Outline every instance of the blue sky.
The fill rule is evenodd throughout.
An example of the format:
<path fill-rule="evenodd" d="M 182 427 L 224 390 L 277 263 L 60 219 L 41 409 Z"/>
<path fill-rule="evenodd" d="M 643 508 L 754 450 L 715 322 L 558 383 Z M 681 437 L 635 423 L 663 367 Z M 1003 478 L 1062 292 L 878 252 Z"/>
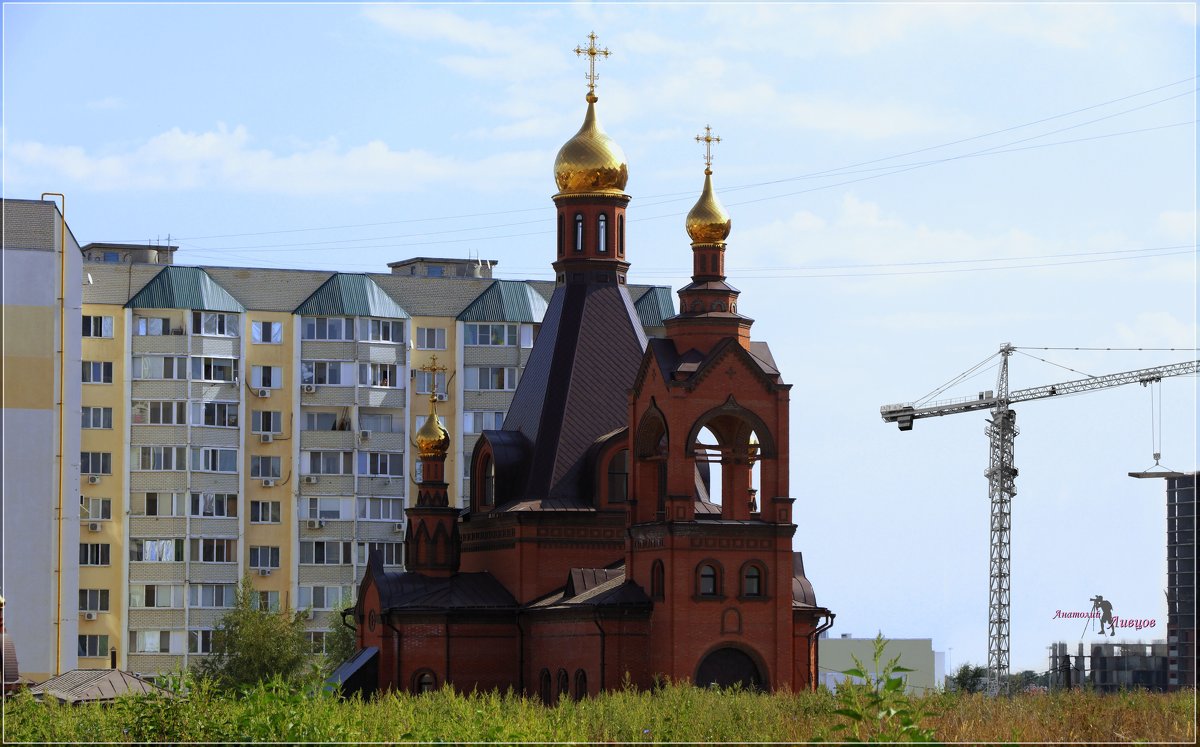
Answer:
<path fill-rule="evenodd" d="M 173 240 L 182 263 L 384 271 L 387 262 L 415 255 L 492 257 L 501 276 L 550 278 L 554 154 L 583 119 L 586 66 L 570 51 L 593 29 L 614 55 L 599 65 L 599 116 L 630 159 L 629 251 L 633 282 L 683 285 L 691 264 L 683 217 L 702 186 L 702 149 L 691 139 L 709 123 L 722 138 L 714 162 L 716 189 L 733 218 L 727 265 L 756 338 L 769 341 L 792 389 L 792 494 L 797 497 L 797 540 L 820 600 L 839 614 L 832 634 L 932 637 L 938 650 L 953 648 L 953 664 L 986 661 L 987 513 L 984 414 L 921 421 L 907 434 L 879 421 L 880 404 L 917 399 L 1009 342 L 1032 347 L 1196 348 L 1196 20 L 1194 4 L 928 4 L 112 5 L 3 4 L 3 191 L 7 198 L 66 192 L 69 223 L 80 242 Z M 1097 592 L 1114 601 L 1116 614 L 1165 620 L 1164 484 L 1125 477 L 1153 463 L 1150 393 L 1140 386 L 1018 406 L 1018 489 L 1013 518 L 1012 668 L 1044 669 L 1048 643 L 1079 640 L 1078 626 L 1052 620 L 1055 609 L 1080 609 Z M 1015 389 L 1096 374 L 1189 359 L 1190 352 L 1026 351 L 1011 362 Z M 1162 462 L 1177 469 L 1196 468 L 1196 381 L 1163 382 Z M 995 388 L 994 367 L 947 395 Z"/>

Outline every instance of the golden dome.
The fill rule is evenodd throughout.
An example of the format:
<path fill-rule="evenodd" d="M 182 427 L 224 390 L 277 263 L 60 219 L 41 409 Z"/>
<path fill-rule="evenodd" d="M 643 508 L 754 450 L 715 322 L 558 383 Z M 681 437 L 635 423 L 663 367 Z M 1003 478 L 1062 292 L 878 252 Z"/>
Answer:
<path fill-rule="evenodd" d="M 588 94 L 588 106 L 584 122 L 577 134 L 565 143 L 558 152 L 554 165 L 555 180 L 560 194 L 594 193 L 599 192 L 622 193 L 627 182 L 628 170 L 626 159 L 621 147 L 600 128 L 595 112 L 596 95 Z"/>
<path fill-rule="evenodd" d="M 699 199 L 686 218 L 686 229 L 693 243 L 702 244 L 722 243 L 728 236 L 731 229 L 731 218 L 714 194 L 711 177 L 712 173 L 711 169 L 706 168 L 703 190 Z"/>
<path fill-rule="evenodd" d="M 417 432 L 414 439 L 419 458 L 444 457 L 448 450 L 450 443 L 450 437 L 445 428 L 440 424 L 436 411 L 436 396 L 430 396 L 430 413 L 424 424 Z"/>

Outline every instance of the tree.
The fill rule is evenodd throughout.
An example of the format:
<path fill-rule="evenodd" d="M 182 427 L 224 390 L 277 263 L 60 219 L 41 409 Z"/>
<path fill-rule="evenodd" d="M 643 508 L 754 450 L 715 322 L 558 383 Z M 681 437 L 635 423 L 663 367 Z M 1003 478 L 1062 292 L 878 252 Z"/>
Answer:
<path fill-rule="evenodd" d="M 308 665 L 311 660 L 311 645 L 306 635 L 304 614 L 285 607 L 277 611 L 262 609 L 258 593 L 254 588 L 250 576 L 246 574 L 237 587 L 235 606 L 222 617 L 212 636 L 212 653 L 198 659 L 197 673 L 224 688 L 233 689 L 253 685 L 277 676 L 286 682 L 298 682 L 308 675 Z"/>
<path fill-rule="evenodd" d="M 344 624 L 340 612 L 342 607 L 349 606 L 349 599 L 344 599 L 341 604 L 337 605 L 332 616 L 331 630 L 325 636 L 325 647 L 326 669 L 328 673 L 353 656 L 358 651 L 356 632 Z"/>
<path fill-rule="evenodd" d="M 963 664 L 952 677 L 947 680 L 951 690 L 967 693 L 982 692 L 986 686 L 986 670 L 981 666 L 973 666 L 969 664 Z"/>

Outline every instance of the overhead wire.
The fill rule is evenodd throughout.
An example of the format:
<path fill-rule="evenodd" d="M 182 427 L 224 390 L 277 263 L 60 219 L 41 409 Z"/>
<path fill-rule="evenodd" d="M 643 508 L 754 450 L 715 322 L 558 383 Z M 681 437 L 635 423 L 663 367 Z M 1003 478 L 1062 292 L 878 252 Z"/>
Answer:
<path fill-rule="evenodd" d="M 1079 374 L 1088 378 L 1096 378 L 1096 376 L 1064 365 L 1053 362 L 1041 357 L 1032 355 L 1016 348 L 1015 352 L 1025 356 L 1071 372 Z"/>

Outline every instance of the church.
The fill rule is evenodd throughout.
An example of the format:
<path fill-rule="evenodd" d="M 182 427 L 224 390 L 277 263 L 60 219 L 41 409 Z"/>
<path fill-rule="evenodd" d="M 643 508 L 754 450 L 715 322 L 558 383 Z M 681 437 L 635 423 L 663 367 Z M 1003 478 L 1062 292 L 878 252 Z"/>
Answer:
<path fill-rule="evenodd" d="M 628 166 L 623 151 L 598 124 L 595 60 L 607 55 L 590 35 L 588 47 L 574 50 L 591 63 L 582 128 L 559 150 L 554 164 L 557 237 L 552 255 L 556 284 L 538 337 L 501 429 L 483 432 L 469 461 L 471 493 L 461 509 L 449 504 L 444 465 L 450 442 L 431 398 L 429 418 L 413 439 L 421 466 L 416 501 L 406 509 L 404 571 L 385 569 L 379 557 L 371 557 L 354 606 L 342 616 L 356 631 L 359 652 L 334 674 L 345 691 L 428 691 L 448 684 L 460 691 L 510 689 L 549 703 L 633 685 L 644 689 L 664 680 L 793 692 L 816 687 L 819 635 L 833 623 L 833 613 L 818 605 L 799 553 L 792 550 L 794 498 L 788 497 L 789 391 L 766 343 L 751 339 L 752 320 L 738 312 L 739 291 L 726 281 L 725 259 L 731 219 L 713 192 L 710 130 L 698 139 L 707 146 L 701 195 L 685 220 L 693 256 L 692 281 L 679 291 L 679 313 L 666 321 L 666 337 L 647 340 L 625 283 L 636 248 L 625 244 Z"/>

